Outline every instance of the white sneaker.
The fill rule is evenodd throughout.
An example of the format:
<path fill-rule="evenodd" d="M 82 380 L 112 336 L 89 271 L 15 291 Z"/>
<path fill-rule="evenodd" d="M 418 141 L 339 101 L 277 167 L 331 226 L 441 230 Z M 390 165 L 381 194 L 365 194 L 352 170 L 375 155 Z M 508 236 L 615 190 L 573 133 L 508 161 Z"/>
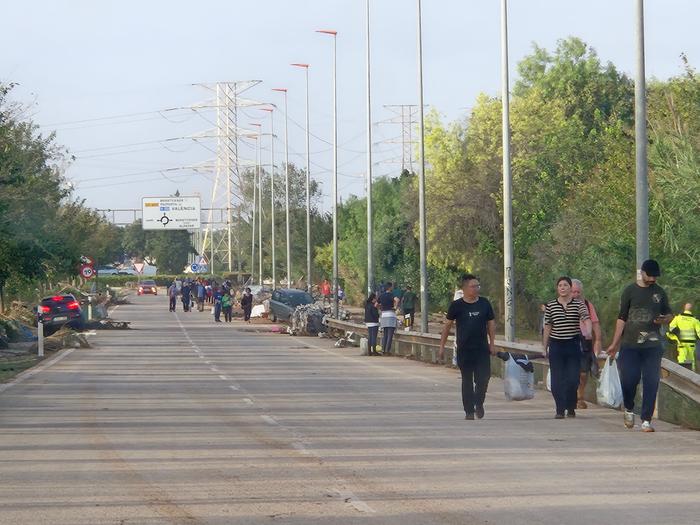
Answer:
<path fill-rule="evenodd" d="M 625 410 L 624 413 L 624 424 L 626 428 L 630 429 L 634 427 L 635 418 L 635 414 L 633 412 Z"/>
<path fill-rule="evenodd" d="M 641 430 L 644 432 L 654 432 L 655 430 L 650 421 L 643 421 L 641 426 Z"/>

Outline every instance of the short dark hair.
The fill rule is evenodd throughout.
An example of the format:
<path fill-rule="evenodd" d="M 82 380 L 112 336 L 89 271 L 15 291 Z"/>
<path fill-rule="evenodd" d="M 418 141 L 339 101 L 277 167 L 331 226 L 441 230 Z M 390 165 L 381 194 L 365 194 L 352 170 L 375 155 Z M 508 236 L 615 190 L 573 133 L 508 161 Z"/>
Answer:
<path fill-rule="evenodd" d="M 369 304 L 373 302 L 376 298 L 376 294 L 375 292 L 371 292 L 368 297 L 366 302 Z"/>
<path fill-rule="evenodd" d="M 473 274 L 468 273 L 462 275 L 460 281 L 461 286 L 464 286 L 465 283 L 472 280 L 479 280 L 479 278 Z"/>
<path fill-rule="evenodd" d="M 561 276 L 557 281 L 557 286 L 561 283 L 559 282 L 566 281 L 571 287 L 572 285 L 572 281 L 570 277 L 566 276 Z"/>
<path fill-rule="evenodd" d="M 387 281 L 389 282 L 386 282 L 385 287 L 388 288 L 393 288 L 393 283 L 391 281 Z"/>

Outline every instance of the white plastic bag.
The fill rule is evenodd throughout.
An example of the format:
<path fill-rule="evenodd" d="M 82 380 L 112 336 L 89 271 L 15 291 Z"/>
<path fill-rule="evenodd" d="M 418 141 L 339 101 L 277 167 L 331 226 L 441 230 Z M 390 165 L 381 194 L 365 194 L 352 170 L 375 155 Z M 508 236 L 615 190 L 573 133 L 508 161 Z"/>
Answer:
<path fill-rule="evenodd" d="M 622 404 L 623 398 L 617 363 L 611 356 L 606 361 L 601 373 L 599 384 L 597 388 L 597 400 L 600 405 L 612 408 L 617 408 Z"/>
<path fill-rule="evenodd" d="M 535 393 L 534 386 L 534 372 L 528 372 L 516 362 L 512 355 L 509 355 L 509 359 L 505 362 L 504 384 L 505 398 L 510 401 L 517 401 L 530 399 L 534 398 Z"/>
<path fill-rule="evenodd" d="M 549 368 L 547 373 L 546 380 L 546 390 L 551 392 L 551 368 Z"/>

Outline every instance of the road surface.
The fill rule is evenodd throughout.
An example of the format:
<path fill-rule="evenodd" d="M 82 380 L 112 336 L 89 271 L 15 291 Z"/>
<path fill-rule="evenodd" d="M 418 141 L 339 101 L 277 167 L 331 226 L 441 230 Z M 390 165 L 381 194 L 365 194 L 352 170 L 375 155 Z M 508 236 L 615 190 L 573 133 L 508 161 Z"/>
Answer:
<path fill-rule="evenodd" d="M 133 331 L 101 331 L 90 339 L 95 348 L 66 351 L 15 383 L 0 389 L 0 524 L 382 524 L 419 525 L 434 524 L 696 524 L 700 522 L 700 433 L 658 422 L 655 435 L 623 429 L 620 412 L 598 408 L 580 411 L 577 419 L 554 420 L 553 401 L 546 391 L 527 402 L 505 402 L 501 382 L 492 380 L 483 421 L 464 421 L 461 407 L 458 371 L 402 359 L 360 356 L 358 349 L 335 349 L 328 340 L 262 333 L 239 322 L 215 324 L 208 313 L 168 313 L 165 297 L 133 297 L 112 316 L 132 321 Z"/>

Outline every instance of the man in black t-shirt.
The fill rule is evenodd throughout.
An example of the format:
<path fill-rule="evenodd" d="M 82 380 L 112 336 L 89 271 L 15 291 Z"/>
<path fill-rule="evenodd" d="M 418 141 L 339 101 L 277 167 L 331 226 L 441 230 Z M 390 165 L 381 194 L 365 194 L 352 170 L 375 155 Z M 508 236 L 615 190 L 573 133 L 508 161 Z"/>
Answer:
<path fill-rule="evenodd" d="M 496 355 L 495 342 L 495 317 L 490 301 L 479 296 L 480 286 L 478 278 L 470 274 L 462 276 L 463 297 L 452 302 L 448 310 L 440 342 L 439 359 L 444 360 L 444 349 L 452 324 L 456 321 L 457 360 L 462 376 L 462 399 L 465 412 L 465 419 L 473 420 L 475 416 L 480 420 L 484 415 L 484 402 L 490 376 L 490 355 Z"/>
<path fill-rule="evenodd" d="M 614 357 L 620 346 L 619 370 L 625 410 L 623 424 L 628 428 L 634 428 L 634 408 L 637 386 L 642 379 L 641 431 L 653 433 L 654 429 L 651 423 L 660 379 L 661 360 L 664 352 L 660 330 L 662 325 L 670 323 L 673 317 L 666 293 L 656 282 L 661 273 L 658 261 L 650 259 L 643 262 L 640 271 L 640 279 L 624 288 L 620 303 L 620 309 L 612 342 L 607 350 L 607 354 Z"/>

